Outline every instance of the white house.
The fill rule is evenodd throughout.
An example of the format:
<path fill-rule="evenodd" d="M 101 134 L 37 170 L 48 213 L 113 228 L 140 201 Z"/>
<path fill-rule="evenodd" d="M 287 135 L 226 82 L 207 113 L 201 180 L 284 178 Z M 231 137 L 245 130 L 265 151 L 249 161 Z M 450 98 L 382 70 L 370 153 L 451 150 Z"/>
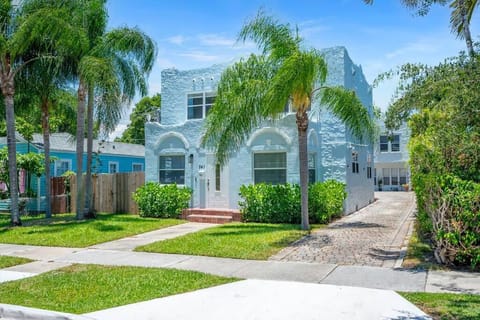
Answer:
<path fill-rule="evenodd" d="M 409 189 L 406 185 L 410 186 L 409 156 L 407 147 L 410 136 L 410 131 L 405 123 L 399 129 L 392 132 L 387 132 L 383 123 L 380 123 L 380 136 L 377 144 L 375 147 L 375 167 L 374 178 L 375 190 L 390 191 L 400 191 Z"/>
<path fill-rule="evenodd" d="M 222 169 L 216 164 L 215 155 L 201 147 L 200 143 L 205 118 L 215 99 L 217 82 L 226 65 L 215 65 L 208 68 L 182 71 L 175 69 L 167 69 L 162 72 L 162 97 L 161 122 L 148 122 L 145 126 L 146 143 L 145 148 L 145 162 L 146 180 L 159 182 L 163 184 L 175 183 L 193 188 L 192 208 L 227 208 L 234 209 L 238 207 L 240 185 L 263 182 L 272 183 L 299 183 L 297 130 L 295 120 L 295 114 L 287 111 L 281 119 L 275 122 L 265 121 L 263 125 L 252 132 L 249 139 Z M 320 110 L 319 103 L 314 101 L 310 115 L 308 142 L 310 181 L 321 181 L 332 178 L 346 183 L 348 196 L 345 203 L 345 212 L 350 213 L 371 203 L 374 198 L 373 165 L 373 145 L 360 143 L 352 137 L 347 127 L 329 113 Z M 341 86 L 354 91 L 372 115 L 372 87 L 367 83 L 361 68 L 353 63 L 344 47 L 334 47 L 322 51 L 328 66 L 327 85 Z"/>

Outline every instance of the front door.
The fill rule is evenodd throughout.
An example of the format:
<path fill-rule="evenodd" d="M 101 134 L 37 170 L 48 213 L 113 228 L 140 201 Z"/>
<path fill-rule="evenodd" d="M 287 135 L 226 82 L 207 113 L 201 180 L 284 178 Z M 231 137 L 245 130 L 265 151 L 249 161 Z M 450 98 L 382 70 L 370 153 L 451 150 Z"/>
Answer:
<path fill-rule="evenodd" d="M 215 155 L 211 154 L 207 154 L 206 159 L 205 180 L 206 190 L 206 201 L 207 207 L 212 208 L 229 208 L 228 193 L 228 168 L 224 167 L 223 170 L 216 162 Z"/>

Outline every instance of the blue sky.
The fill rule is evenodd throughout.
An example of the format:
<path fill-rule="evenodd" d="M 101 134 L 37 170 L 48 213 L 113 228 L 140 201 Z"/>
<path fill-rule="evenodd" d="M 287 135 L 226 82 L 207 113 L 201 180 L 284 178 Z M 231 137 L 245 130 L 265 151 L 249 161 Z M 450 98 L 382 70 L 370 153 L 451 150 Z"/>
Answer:
<path fill-rule="evenodd" d="M 401 6 L 399 0 L 378 0 L 371 6 L 364 4 L 362 0 L 272 0 L 268 1 L 242 0 L 112 0 L 108 2 L 109 28 L 124 26 L 137 26 L 153 38 L 158 45 L 158 58 L 149 79 L 149 94 L 160 92 L 160 73 L 162 69 L 173 67 L 184 69 L 204 67 L 217 63 L 228 62 L 255 51 L 255 47 L 251 43 L 243 44 L 236 43 L 236 37 L 242 25 L 262 7 L 282 21 L 298 26 L 300 34 L 304 39 L 307 46 L 322 48 L 341 45 L 346 47 L 354 62 L 361 65 L 368 81 L 372 82 L 378 74 L 407 62 L 417 62 L 434 64 L 465 49 L 464 42 L 455 38 L 449 28 L 449 7 L 434 6 L 429 14 L 424 17 L 416 16 L 410 11 Z M 393 92 L 394 82 L 385 83 L 374 89 L 374 104 L 386 110 Z M 477 41 L 479 20 L 477 15 L 472 22 L 472 33 Z M 128 122 L 128 111 L 124 119 L 116 132 L 123 130 Z"/>

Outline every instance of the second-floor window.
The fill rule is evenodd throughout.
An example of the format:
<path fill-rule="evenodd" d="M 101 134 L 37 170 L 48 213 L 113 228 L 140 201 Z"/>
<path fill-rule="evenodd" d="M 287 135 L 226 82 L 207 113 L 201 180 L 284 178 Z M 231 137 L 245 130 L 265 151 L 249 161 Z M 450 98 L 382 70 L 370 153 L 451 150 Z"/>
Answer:
<path fill-rule="evenodd" d="M 187 95 L 187 119 L 202 119 L 206 117 L 214 102 L 215 102 L 216 94 L 212 92 L 204 92 L 200 93 L 193 93 Z"/>
<path fill-rule="evenodd" d="M 398 134 L 394 134 L 390 136 L 386 135 L 381 135 L 380 138 L 380 152 L 400 152 L 400 135 Z"/>

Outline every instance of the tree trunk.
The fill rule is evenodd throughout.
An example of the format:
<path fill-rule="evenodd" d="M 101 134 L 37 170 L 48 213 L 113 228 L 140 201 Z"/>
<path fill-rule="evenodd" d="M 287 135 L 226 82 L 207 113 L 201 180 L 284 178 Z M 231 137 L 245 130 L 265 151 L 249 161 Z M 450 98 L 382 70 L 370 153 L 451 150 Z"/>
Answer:
<path fill-rule="evenodd" d="M 84 211 L 85 201 L 85 196 L 83 182 L 83 164 L 84 142 L 85 120 L 85 107 L 86 89 L 83 80 L 81 80 L 78 89 L 78 97 L 77 118 L 76 141 L 76 157 L 77 163 L 76 182 L 77 186 L 76 195 L 76 216 L 77 220 L 81 220 L 85 219 Z"/>
<path fill-rule="evenodd" d="M 310 228 L 309 224 L 308 201 L 308 161 L 307 138 L 308 120 L 308 116 L 306 111 L 297 111 L 296 116 L 296 122 L 298 131 L 299 155 L 300 186 L 301 196 L 301 228 L 304 230 L 309 230 Z"/>
<path fill-rule="evenodd" d="M 470 57 L 473 57 L 475 54 L 470 28 L 470 24 L 467 17 L 467 9 L 466 5 L 465 0 L 458 0 L 458 3 L 460 11 L 462 22 L 463 28 L 462 32 L 466 43 L 468 53 Z"/>
<path fill-rule="evenodd" d="M 86 175 L 86 187 L 85 185 L 86 193 L 86 206 L 88 209 L 88 218 L 94 218 L 92 195 L 93 190 L 92 179 L 92 165 L 93 143 L 93 126 L 94 90 L 93 85 L 88 85 L 87 122 L 87 152 Z"/>
<path fill-rule="evenodd" d="M 3 93 L 6 114 L 7 136 L 8 157 L 9 169 L 9 190 L 11 202 L 11 224 L 14 226 L 19 226 L 22 224 L 20 219 L 18 203 L 19 198 L 18 189 L 18 181 L 16 157 L 16 147 L 15 126 L 14 103 L 14 80 L 12 76 L 8 74 L 2 74 L 0 79 L 1 83 L 2 95 Z"/>
<path fill-rule="evenodd" d="M 46 218 L 51 218 L 52 215 L 51 210 L 51 180 L 50 149 L 50 143 L 49 139 L 50 135 L 49 126 L 49 118 L 48 101 L 46 98 L 42 98 L 41 106 L 42 114 L 42 126 L 44 147 L 45 167 L 45 181 L 46 191 L 45 195 L 46 199 L 46 209 L 45 207 Z"/>

